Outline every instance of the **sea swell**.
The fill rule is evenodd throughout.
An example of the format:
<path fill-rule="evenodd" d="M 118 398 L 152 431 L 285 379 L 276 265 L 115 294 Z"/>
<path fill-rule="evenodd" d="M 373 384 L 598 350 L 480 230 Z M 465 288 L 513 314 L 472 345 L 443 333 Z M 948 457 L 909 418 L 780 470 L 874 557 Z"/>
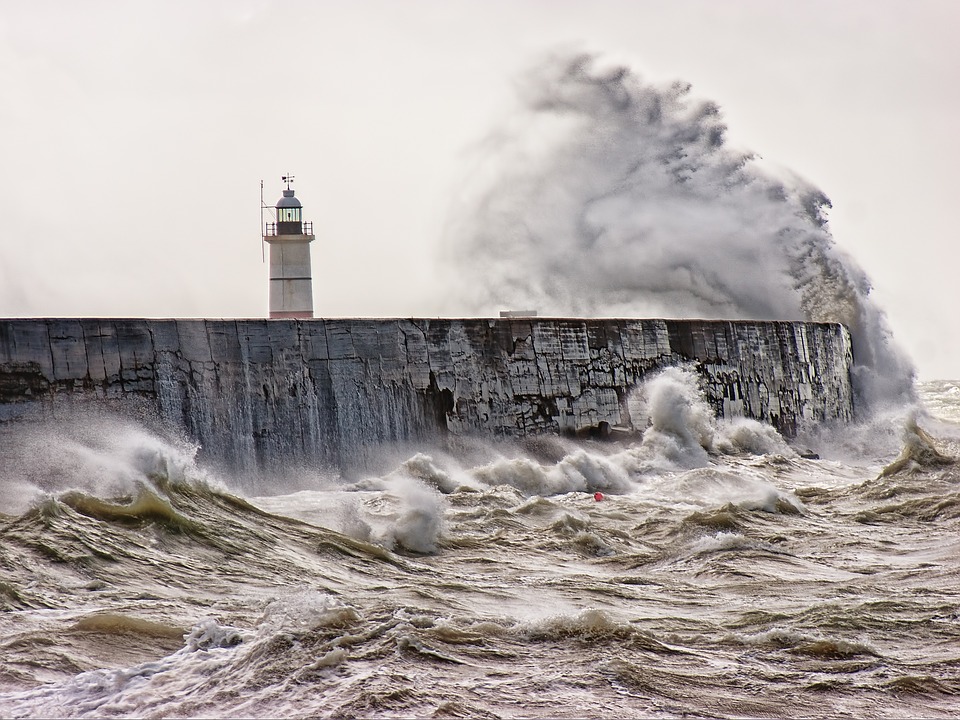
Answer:
<path fill-rule="evenodd" d="M 98 467 L 120 469 L 127 485 L 62 477 L 0 526 L 3 594 L 0 708 L 6 716 L 255 715 L 424 715 L 451 713 L 496 717 L 616 714 L 745 716 L 777 714 L 786 695 L 795 717 L 821 717 L 825 708 L 870 717 L 904 715 L 950 717 L 960 690 L 957 668 L 958 482 L 955 440 L 929 436 L 943 462 L 905 464 L 893 473 L 868 458 L 861 464 L 804 457 L 763 427 L 737 445 L 728 427 L 689 408 L 678 414 L 651 412 L 650 433 L 671 436 L 672 443 L 637 438 L 625 443 L 563 441 L 533 457 L 506 446 L 488 448 L 480 463 L 425 448 L 387 473 L 353 482 L 324 480 L 315 490 L 245 496 L 199 468 L 181 447 L 135 426 L 126 439 L 87 446 L 90 453 L 116 453 Z M 168 461 L 128 464 L 129 438 L 143 438 Z"/>

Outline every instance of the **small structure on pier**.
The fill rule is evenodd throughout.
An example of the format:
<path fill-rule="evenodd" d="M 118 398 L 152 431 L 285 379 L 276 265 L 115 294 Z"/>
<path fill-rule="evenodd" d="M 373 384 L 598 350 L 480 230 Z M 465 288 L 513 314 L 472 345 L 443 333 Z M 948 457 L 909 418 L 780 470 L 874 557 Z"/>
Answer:
<path fill-rule="evenodd" d="M 312 223 L 303 221 L 301 204 L 291 187 L 294 177 L 288 174 L 281 179 L 287 184 L 275 206 L 276 220 L 265 225 L 263 239 L 269 246 L 269 318 L 314 318 L 312 291 L 310 244 L 314 239 Z"/>

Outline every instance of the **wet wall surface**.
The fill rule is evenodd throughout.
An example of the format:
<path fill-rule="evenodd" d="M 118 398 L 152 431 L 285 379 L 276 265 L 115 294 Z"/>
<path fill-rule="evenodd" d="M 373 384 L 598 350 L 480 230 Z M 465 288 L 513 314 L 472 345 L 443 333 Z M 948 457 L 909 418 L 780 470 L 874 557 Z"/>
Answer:
<path fill-rule="evenodd" d="M 849 420 L 854 413 L 850 374 L 852 359 L 849 333 L 842 325 L 787 322 L 609 319 L 512 318 L 508 319 L 346 319 L 268 320 L 28 319 L 0 320 L 0 423 L 49 417 L 90 403 L 150 414 L 200 445 L 203 458 L 241 470 L 262 469 L 279 462 L 342 468 L 360 464 L 383 444 L 433 441 L 446 436 L 521 438 L 545 433 L 604 434 L 612 430 L 643 430 L 634 393 L 643 380 L 664 367 L 687 363 L 699 376 L 709 403 L 721 417 L 746 416 L 771 423 L 789 437 L 803 421 Z"/>

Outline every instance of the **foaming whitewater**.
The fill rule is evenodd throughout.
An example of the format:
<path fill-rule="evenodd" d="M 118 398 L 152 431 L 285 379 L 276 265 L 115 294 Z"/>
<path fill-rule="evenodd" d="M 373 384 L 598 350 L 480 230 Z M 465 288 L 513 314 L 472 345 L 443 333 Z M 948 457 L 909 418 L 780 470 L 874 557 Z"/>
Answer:
<path fill-rule="evenodd" d="M 913 402 L 913 367 L 892 340 L 883 314 L 869 296 L 870 282 L 855 262 L 834 244 L 827 224 L 828 196 L 785 169 L 770 166 L 755 155 L 732 148 L 725 140 L 726 129 L 717 104 L 692 97 L 688 83 L 654 84 L 625 67 L 604 65 L 596 56 L 563 54 L 549 57 L 531 69 L 519 84 L 520 104 L 515 114 L 479 146 L 477 162 L 451 225 L 449 248 L 463 302 L 480 313 L 506 308 L 536 308 L 541 314 L 820 321 L 843 322 L 852 332 L 855 360 L 854 378 L 862 413 Z"/>
<path fill-rule="evenodd" d="M 218 482 L 195 465 L 197 446 L 181 440 L 165 440 L 136 421 L 90 410 L 83 413 L 65 414 L 53 430 L 45 424 L 28 423 L 5 427 L 0 442 L 0 513 L 19 513 L 40 497 L 54 491 L 71 491 L 100 496 L 136 495 L 154 490 L 157 477 L 168 483 L 185 483 L 188 476 L 199 482 Z"/>
<path fill-rule="evenodd" d="M 278 468 L 278 479 L 217 477 L 195 462 L 193 447 L 137 423 L 103 415 L 0 430 L 4 455 L 0 520 L 0 712 L 5 717 L 307 716 L 480 717 L 954 717 L 960 690 L 960 543 L 960 430 L 955 382 L 922 387 L 942 434 L 914 429 L 901 454 L 837 461 L 792 446 L 767 425 L 713 418 L 690 370 L 670 367 L 646 383 L 628 403 L 642 434 L 607 442 L 556 437 L 522 445 L 424 447 L 385 473 L 352 481 L 310 472 L 314 487 L 289 493 L 291 468 Z"/>

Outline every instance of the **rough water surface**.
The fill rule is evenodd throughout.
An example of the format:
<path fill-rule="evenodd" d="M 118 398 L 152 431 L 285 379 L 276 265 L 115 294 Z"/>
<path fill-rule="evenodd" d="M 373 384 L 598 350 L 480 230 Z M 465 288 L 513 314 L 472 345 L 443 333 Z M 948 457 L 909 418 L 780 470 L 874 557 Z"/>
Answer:
<path fill-rule="evenodd" d="M 918 391 L 933 414 L 921 417 L 922 435 L 904 418 L 807 435 L 790 446 L 770 427 L 752 421 L 718 422 L 707 412 L 691 375 L 669 370 L 642 389 L 651 427 L 631 443 L 577 443 L 547 437 L 536 444 L 424 448 L 383 475 L 352 481 L 317 474 L 300 478 L 296 489 L 263 479 L 215 477 L 193 461 L 194 449 L 117 418 L 94 417 L 85 425 L 46 426 L 5 450 L 0 479 L 0 713 L 6 717 L 351 716 L 404 717 L 954 717 L 960 698 L 960 474 L 960 390 L 951 382 L 922 384 Z"/>

